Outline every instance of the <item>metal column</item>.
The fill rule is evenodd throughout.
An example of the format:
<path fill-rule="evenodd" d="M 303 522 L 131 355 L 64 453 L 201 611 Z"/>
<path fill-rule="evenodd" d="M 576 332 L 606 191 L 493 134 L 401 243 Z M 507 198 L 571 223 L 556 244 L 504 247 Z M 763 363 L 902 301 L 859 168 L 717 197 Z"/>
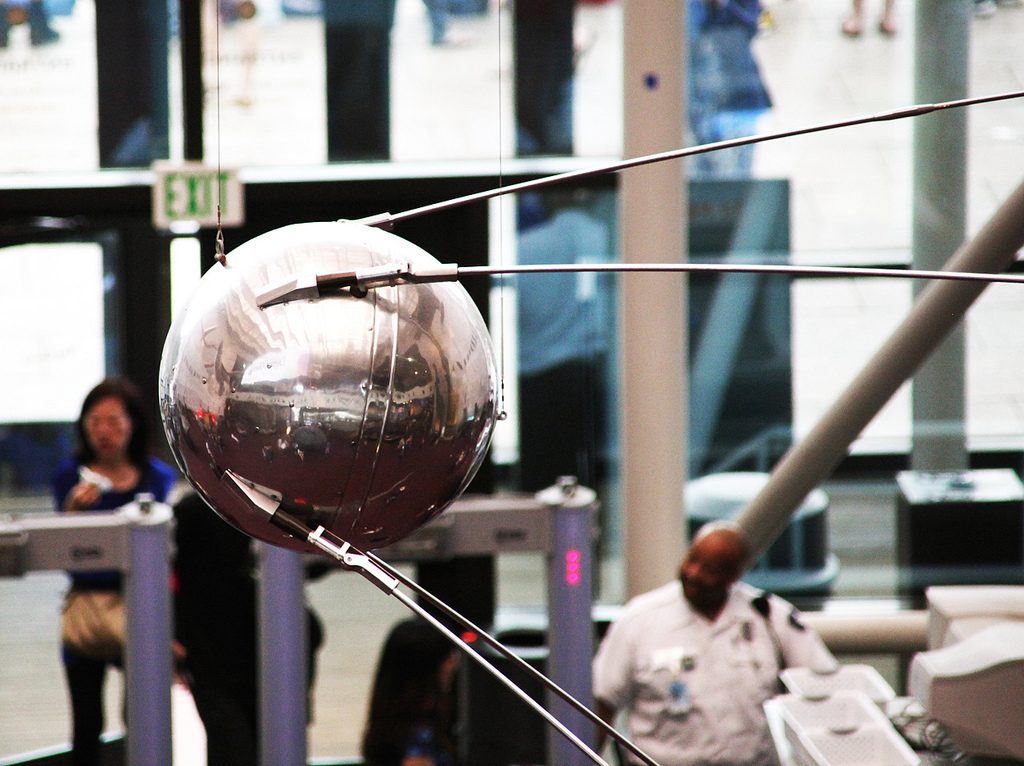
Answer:
<path fill-rule="evenodd" d="M 307 757 L 307 634 L 304 603 L 304 570 L 300 553 L 262 542 L 258 544 L 260 569 L 258 609 L 260 673 L 261 766 L 305 766 Z"/>
<path fill-rule="evenodd" d="M 548 555 L 548 674 L 551 680 L 588 708 L 593 709 L 590 662 L 594 649 L 594 630 L 591 615 L 592 591 L 592 552 L 593 520 L 596 508 L 596 494 L 589 489 L 577 488 L 563 504 L 553 509 L 551 550 Z M 550 694 L 549 711 L 586 744 L 594 747 L 594 726 L 563 700 Z M 591 764 L 590 759 L 557 731 L 550 729 L 548 739 L 549 763 L 567 766 Z"/>
<path fill-rule="evenodd" d="M 172 766 L 171 696 L 172 676 L 171 639 L 172 635 L 169 524 L 172 514 L 170 508 L 144 501 L 125 507 L 124 512 L 131 524 L 129 531 L 129 567 L 126 573 L 124 588 L 126 608 L 126 635 L 127 763 L 151 766 Z"/>

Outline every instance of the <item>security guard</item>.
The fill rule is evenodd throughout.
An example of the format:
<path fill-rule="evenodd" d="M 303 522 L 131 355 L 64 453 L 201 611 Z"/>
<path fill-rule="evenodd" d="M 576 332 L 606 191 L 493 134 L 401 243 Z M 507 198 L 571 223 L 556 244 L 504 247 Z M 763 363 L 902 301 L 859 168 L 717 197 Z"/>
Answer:
<path fill-rule="evenodd" d="M 750 550 L 739 528 L 728 522 L 711 522 L 700 529 L 680 567 L 680 579 L 630 600 L 603 640 L 593 664 L 594 693 L 600 716 L 611 724 L 619 710 L 626 710 L 630 737 L 637 746 L 662 766 L 762 766 L 778 763 L 762 704 L 778 692 L 778 674 L 783 667 L 803 666 L 826 672 L 837 669 L 837 663 L 819 637 L 802 623 L 792 604 L 738 582 Z"/>

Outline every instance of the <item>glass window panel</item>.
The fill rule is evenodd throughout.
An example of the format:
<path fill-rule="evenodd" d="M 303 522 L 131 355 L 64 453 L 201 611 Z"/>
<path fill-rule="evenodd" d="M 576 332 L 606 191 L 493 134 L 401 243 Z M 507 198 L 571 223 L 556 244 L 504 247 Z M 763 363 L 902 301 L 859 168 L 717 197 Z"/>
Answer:
<path fill-rule="evenodd" d="M 93 170 L 98 166 L 97 127 L 97 85 L 95 15 L 92 0 L 62 0 L 55 2 L 33 1 L 0 3 L 0 119 L 0 172 L 40 172 Z"/>
<path fill-rule="evenodd" d="M 801 439 L 809 432 L 893 332 L 910 309 L 912 286 L 908 280 L 863 279 L 800 279 L 793 282 L 791 291 L 793 326 L 793 416 L 794 438 Z M 866 427 L 851 449 L 855 452 L 884 453 L 890 454 L 908 450 L 910 445 L 910 385 L 903 385 L 893 398 Z"/>
<path fill-rule="evenodd" d="M 765 143 L 756 148 L 755 173 L 762 177 L 788 177 L 793 187 L 793 259 L 803 263 L 902 262 L 910 261 L 913 120 L 880 123 Z M 770 3 L 773 24 L 755 38 L 754 45 L 774 106 L 760 126 L 764 132 L 821 124 L 828 121 L 863 116 L 909 105 L 914 99 L 914 20 L 917 4 L 896 4 L 900 32 L 892 38 L 880 37 L 868 23 L 862 39 L 848 40 L 838 34 L 839 22 L 848 9 L 841 2 L 805 4 Z M 1023 149 L 1024 115 L 1013 101 L 974 107 L 968 111 L 968 233 L 976 232 L 1018 182 Z M 1012 74 L 1016 57 L 1013 40 L 1024 30 L 1024 17 L 1005 7 L 996 19 L 970 19 L 969 95 L 1008 92 L 1020 87 Z"/>
<path fill-rule="evenodd" d="M 178 237 L 172 240 L 170 249 L 171 307 L 171 317 L 173 321 L 181 311 L 196 288 L 202 275 L 201 264 L 201 250 L 200 243 L 197 239 L 189 237 Z"/>
<path fill-rule="evenodd" d="M 513 152 L 511 58 L 512 34 L 511 17 L 506 7 L 497 8 L 492 3 L 463 0 L 450 4 L 454 12 L 435 11 L 444 4 L 438 0 L 398 0 L 393 42 L 392 117 L 392 158 L 401 161 L 476 159 L 497 160 Z M 437 22 L 445 31 L 434 32 L 430 16 L 447 16 L 446 22 Z M 449 41 L 438 44 L 430 43 L 435 33 Z"/>
<path fill-rule="evenodd" d="M 573 145 L 575 155 L 583 157 L 613 157 L 621 155 L 623 143 L 622 124 L 622 3 L 606 0 L 577 3 L 574 31 L 575 74 L 573 84 Z"/>
<path fill-rule="evenodd" d="M 365 0 L 354 2 L 255 3 L 253 16 L 238 13 L 236 2 L 222 3 L 219 18 L 213 0 L 207 0 L 204 15 L 205 83 L 211 97 L 205 105 L 205 155 L 231 165 L 316 164 L 326 161 L 393 160 L 397 161 L 486 160 L 544 154 L 616 155 L 621 149 L 621 9 L 618 3 L 561 1 L 505 4 L 467 0 L 449 3 L 448 13 L 437 12 L 442 3 L 434 0 Z"/>
<path fill-rule="evenodd" d="M 501 382 L 499 394 L 501 399 L 500 408 L 507 415 L 496 423 L 492 439 L 490 459 L 504 475 L 518 463 L 520 446 L 518 417 L 507 417 L 519 413 L 519 397 L 517 353 L 519 348 L 518 329 L 518 297 L 515 278 L 496 278 L 491 281 L 489 301 L 489 330 L 497 356 L 498 372 Z M 515 258 L 516 226 L 516 200 L 514 194 L 495 198 L 489 201 L 489 240 L 490 266 L 502 266 Z"/>
<path fill-rule="evenodd" d="M 4 348 L 5 374 L 0 380 L 0 495 L 45 495 L 52 470 L 73 446 L 72 422 L 77 418 L 86 393 L 104 375 L 107 368 L 107 314 L 108 278 L 102 246 L 92 241 L 60 244 L 31 244 L 0 248 L 0 273 L 18 275 L 17 279 L 0 280 L 0 347 Z"/>
<path fill-rule="evenodd" d="M 790 444 L 792 415 L 791 326 L 788 277 L 768 274 L 693 274 L 688 277 L 688 296 L 690 375 L 688 412 L 690 476 L 733 470 L 768 470 Z M 790 230 L 789 187 L 784 179 L 717 180 L 703 179 L 689 183 L 689 260 L 704 263 L 788 263 Z"/>
<path fill-rule="evenodd" d="M 10 246 L 0 250 L 0 270 L 7 274 L 18 274 L 20 278 L 0 281 L 0 325 L 4 338 L 2 345 L 9 370 L 18 372 L 0 378 L 0 422 L 74 420 L 78 415 L 82 399 L 103 373 L 105 364 L 104 341 L 104 275 L 102 247 L 93 243 Z"/>
<path fill-rule="evenodd" d="M 170 130 L 169 80 L 171 68 L 168 52 L 172 26 L 171 9 L 178 6 L 163 0 L 104 0 L 95 4 L 99 163 L 103 167 L 147 167 L 156 159 L 165 159 L 169 156 Z"/>
<path fill-rule="evenodd" d="M 1022 286 L 994 284 L 988 287 L 970 311 L 967 318 L 966 411 L 969 446 L 975 450 L 1019 450 L 1024 448 L 1024 396 L 1019 382 L 1024 379 L 1024 335 L 1017 329 L 1024 326 L 1024 302 L 1022 298 Z"/>
<path fill-rule="evenodd" d="M 755 149 L 755 173 L 762 177 L 788 177 L 792 186 L 793 258 L 796 263 L 848 263 L 863 259 L 878 260 L 877 250 L 904 263 L 909 258 L 911 194 L 911 120 L 902 120 L 849 128 L 763 143 Z M 773 132 L 868 115 L 913 103 L 912 4 L 900 4 L 901 33 L 892 39 L 877 36 L 873 20 L 862 40 L 846 40 L 838 30 L 849 3 L 826 2 L 790 7 L 783 3 L 772 4 L 774 26 L 756 36 L 753 46 L 774 104 L 759 126 L 762 132 Z"/>
<path fill-rule="evenodd" d="M 316 165 L 325 161 L 324 30 L 318 4 L 259 2 L 253 6 L 242 3 L 204 0 L 203 13 L 204 80 L 208 94 L 204 112 L 204 150 L 207 161 L 218 159 L 226 165 Z"/>
<path fill-rule="evenodd" d="M 514 384 L 515 398 L 505 402 L 510 415 L 503 427 L 518 426 L 517 442 L 503 436 L 503 448 L 519 448 L 516 463 L 503 466 L 501 473 L 510 488 L 533 492 L 554 485 L 560 476 L 574 476 L 582 485 L 595 489 L 601 497 L 600 522 L 605 554 L 619 550 L 621 537 L 619 488 L 617 330 L 616 310 L 617 280 L 613 274 L 588 272 L 545 272 L 514 275 L 504 281 L 514 298 L 515 348 L 504 356 L 504 378 Z M 503 251 L 500 263 L 545 266 L 619 262 L 617 195 L 614 190 L 566 188 L 517 195 L 511 220 L 516 222 L 515 241 Z"/>
<path fill-rule="evenodd" d="M 34 243 L 0 248 L 0 271 L 19 275 L 17 280 L 7 280 L 0 313 L 8 313 L 0 331 L 0 339 L 13 372 L 4 381 L 8 389 L 0 394 L 4 404 L 0 417 L 0 497 L 14 495 L 21 506 L 49 509 L 49 477 L 57 462 L 73 447 L 73 424 L 86 393 L 99 379 L 120 369 L 121 319 L 116 268 L 118 241 L 115 234 L 101 234 L 77 241 Z"/>
<path fill-rule="evenodd" d="M 614 372 L 609 362 L 614 333 L 613 310 L 613 278 L 607 274 L 559 272 L 516 275 L 514 280 L 518 307 L 518 367 L 520 449 L 519 460 L 519 485 L 530 492 L 553 485 L 560 475 L 574 475 L 585 485 L 596 487 L 607 477 Z M 516 256 L 518 264 L 543 265 L 602 263 L 617 260 L 617 233 L 613 192 L 560 190 L 519 196 Z"/>

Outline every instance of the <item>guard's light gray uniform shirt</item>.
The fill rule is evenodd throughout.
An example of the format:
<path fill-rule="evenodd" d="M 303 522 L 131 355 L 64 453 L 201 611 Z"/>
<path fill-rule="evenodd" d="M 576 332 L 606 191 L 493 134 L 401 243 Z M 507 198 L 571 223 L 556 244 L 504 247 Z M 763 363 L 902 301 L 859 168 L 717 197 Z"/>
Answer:
<path fill-rule="evenodd" d="M 769 607 L 767 620 L 751 603 L 762 593 L 742 583 L 735 585 L 721 614 L 713 624 L 690 608 L 678 580 L 632 599 L 610 628 L 600 646 L 593 665 L 594 697 L 626 712 L 629 734 L 634 743 L 663 766 L 758 765 L 778 763 L 762 705 L 778 691 L 779 655 L 785 667 L 835 668 L 835 660 L 815 633 L 802 625 L 792 605 L 775 596 L 767 596 Z"/>

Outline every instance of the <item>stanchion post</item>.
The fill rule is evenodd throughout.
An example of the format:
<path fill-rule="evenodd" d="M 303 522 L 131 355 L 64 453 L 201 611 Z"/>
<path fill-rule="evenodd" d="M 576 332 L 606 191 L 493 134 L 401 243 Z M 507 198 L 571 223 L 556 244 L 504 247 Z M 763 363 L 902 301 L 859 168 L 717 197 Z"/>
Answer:
<path fill-rule="evenodd" d="M 261 542 L 258 546 L 260 567 L 258 613 L 259 619 L 261 766 L 300 766 L 306 763 L 307 755 L 307 630 L 304 605 L 304 572 L 301 553 Z"/>
<path fill-rule="evenodd" d="M 548 659 L 547 674 L 551 680 L 589 708 L 593 709 L 591 674 L 594 638 L 591 613 L 592 603 L 592 566 L 593 520 L 596 507 L 596 494 L 591 490 L 573 485 L 568 491 L 563 487 L 562 503 L 552 508 L 552 542 L 548 565 L 549 590 L 548 601 Z M 549 693 L 549 708 L 555 717 L 591 748 L 595 742 L 595 727 L 561 698 Z M 590 764 L 591 760 L 557 731 L 550 730 L 548 737 L 549 762 L 566 766 Z M 549 496 L 546 490 L 540 497 L 546 501 Z"/>
<path fill-rule="evenodd" d="M 122 509 L 129 522 L 129 562 L 125 572 L 126 636 L 125 654 L 127 726 L 126 744 L 127 762 L 135 766 L 172 766 L 171 697 L 172 673 L 172 626 L 170 580 L 170 522 L 173 516 L 169 507 L 141 497 Z"/>

